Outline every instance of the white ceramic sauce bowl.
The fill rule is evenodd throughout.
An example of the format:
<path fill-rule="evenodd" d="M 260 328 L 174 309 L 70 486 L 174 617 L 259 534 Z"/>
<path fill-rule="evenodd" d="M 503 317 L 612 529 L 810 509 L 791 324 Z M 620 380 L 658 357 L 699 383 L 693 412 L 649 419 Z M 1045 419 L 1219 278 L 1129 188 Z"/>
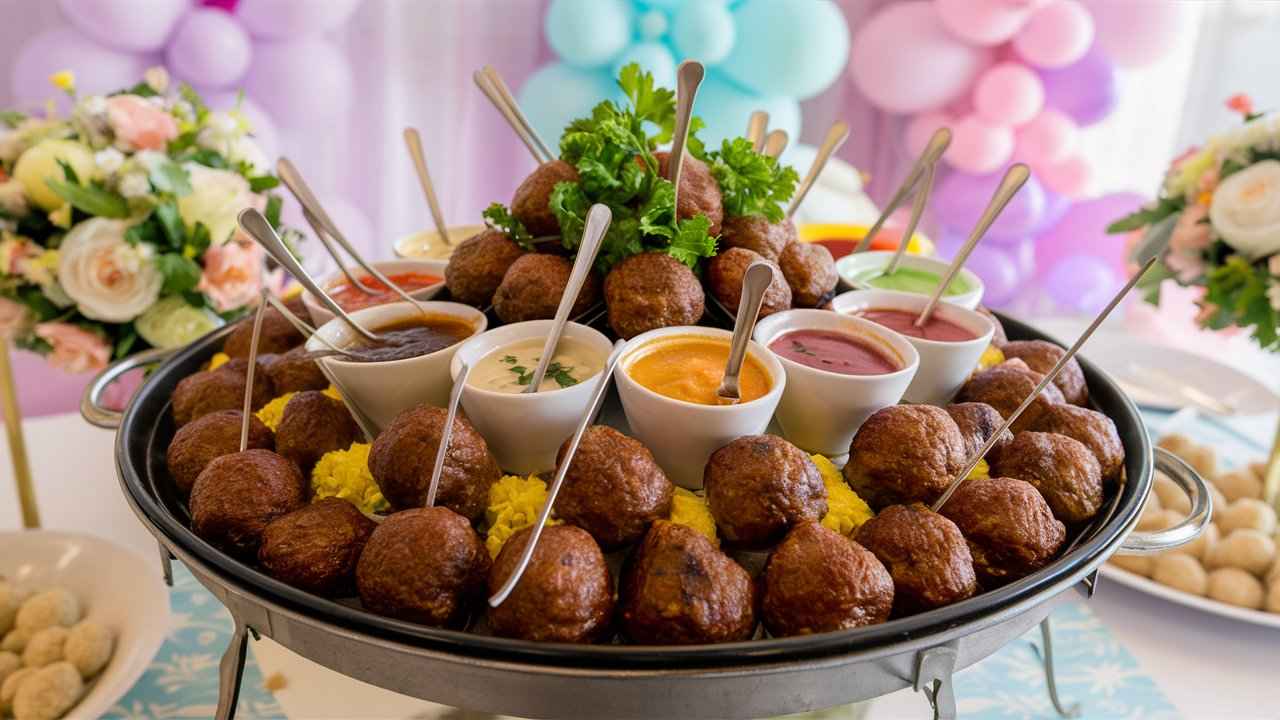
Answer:
<path fill-rule="evenodd" d="M 378 362 L 355 362 L 334 354 L 318 360 L 323 367 L 381 431 L 401 412 L 416 405 L 446 406 L 451 388 L 450 363 L 454 354 L 465 340 L 432 353 L 406 359 Z M 373 330 L 419 315 L 418 307 L 405 301 L 371 307 L 351 313 L 352 318 L 366 328 Z M 359 337 L 342 319 L 335 319 L 320 327 L 305 347 L 312 352 L 329 350 L 321 338 L 340 348 L 345 348 L 355 343 Z M 471 323 L 474 328 L 472 338 L 487 329 L 487 319 L 483 313 L 467 305 L 449 302 L 430 301 L 423 304 L 428 313 L 453 316 Z"/>
<path fill-rule="evenodd" d="M 487 226 L 482 225 L 469 225 L 449 226 L 447 230 L 450 243 L 445 241 L 435 229 L 424 230 L 401 237 L 394 242 L 394 252 L 398 257 L 406 259 L 430 259 L 447 261 L 455 248 L 465 240 L 484 231 Z"/>
<path fill-rule="evenodd" d="M 842 282 L 848 286 L 860 290 L 879 290 L 858 278 L 873 270 L 881 270 L 888 265 L 894 255 L 894 251 L 868 251 L 862 253 L 847 255 L 836 261 L 836 268 Z M 985 288 L 980 278 L 974 273 L 965 268 L 961 268 L 956 278 L 972 289 L 963 293 L 954 295 L 944 295 L 943 301 L 973 310 L 980 304 Z M 909 254 L 905 254 L 899 266 L 931 272 L 941 277 L 948 270 L 950 263 L 936 258 Z"/>
<path fill-rule="evenodd" d="M 707 337 L 730 341 L 732 333 L 726 330 L 696 326 L 680 326 L 657 329 L 643 333 L 629 340 L 615 370 L 615 379 L 631 433 L 647 447 L 672 481 L 685 488 L 701 489 L 704 467 L 713 452 L 739 437 L 765 433 L 787 384 L 786 373 L 776 356 L 755 342 L 749 343 L 748 353 L 757 360 L 769 375 L 771 389 L 760 398 L 732 405 L 704 405 L 668 398 L 645 387 L 630 377 L 631 366 L 649 344 L 682 336 Z"/>
<path fill-rule="evenodd" d="M 938 303 L 933 316 L 958 325 L 975 335 L 974 339 L 962 341 L 936 341 L 903 335 L 919 354 L 919 367 L 903 398 L 906 402 L 942 405 L 948 403 L 975 369 L 982 354 L 990 344 L 994 331 L 994 324 L 989 318 L 974 310 L 946 303 Z M 927 305 L 929 297 L 912 293 L 884 290 L 855 290 L 836 296 L 831 303 L 837 313 L 852 315 L 866 310 L 883 309 L 901 310 L 917 314 Z"/>
<path fill-rule="evenodd" d="M 555 468 L 558 448 L 573 432 L 589 401 L 601 373 L 597 372 L 569 387 L 530 394 L 498 392 L 468 385 L 464 387 L 461 402 L 468 419 L 482 435 L 504 471 L 524 475 L 544 472 Z M 463 361 L 472 367 L 489 353 L 518 341 L 534 338 L 545 339 L 554 320 L 536 320 L 502 326 L 479 335 L 464 343 L 453 356 L 450 371 L 453 379 L 457 379 Z M 600 354 L 601 367 L 607 360 L 613 346 L 605 335 L 587 326 L 571 322 L 565 325 L 563 336 L 587 344 Z"/>
<path fill-rule="evenodd" d="M 846 454 L 856 431 L 869 416 L 881 408 L 898 403 L 915 375 L 920 362 L 919 354 L 906 337 L 865 319 L 823 310 L 797 309 L 774 314 L 759 321 L 754 332 L 755 341 L 768 348 L 773 341 L 789 332 L 799 330 L 824 330 L 852 335 L 867 342 L 898 361 L 898 371 L 877 375 L 848 375 L 810 367 L 781 356 L 776 356 L 787 374 L 786 387 L 775 414 L 785 438 L 808 453 L 818 453 L 831 457 Z"/>
<path fill-rule="evenodd" d="M 430 286 L 409 292 L 410 296 L 420 300 L 430 300 L 444 288 L 444 274 L 447 260 L 436 260 L 416 259 L 412 260 L 378 261 L 370 264 L 389 278 L 402 273 L 418 273 L 440 277 L 441 281 Z M 309 292 L 303 291 L 302 298 L 312 322 L 317 327 L 322 326 L 334 318 L 334 314 Z M 346 276 L 338 269 L 333 273 L 318 281 L 319 286 L 327 291 L 347 282 Z M 371 277 L 358 264 L 350 263 L 349 268 L 354 276 L 361 281 Z"/>

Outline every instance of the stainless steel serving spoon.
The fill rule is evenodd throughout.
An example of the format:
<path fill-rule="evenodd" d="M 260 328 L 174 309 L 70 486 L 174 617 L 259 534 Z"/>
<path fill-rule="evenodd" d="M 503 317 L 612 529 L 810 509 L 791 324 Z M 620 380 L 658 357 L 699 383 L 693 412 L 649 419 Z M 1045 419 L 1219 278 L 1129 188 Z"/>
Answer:
<path fill-rule="evenodd" d="M 470 366 L 464 361 L 460 361 L 460 370 L 452 388 L 447 409 L 446 421 L 442 430 L 425 501 L 425 506 L 430 508 L 434 505 L 440 480 L 452 437 L 454 424 L 462 393 L 470 373 Z"/>
<path fill-rule="evenodd" d="M 415 168 L 418 179 L 428 205 L 432 220 L 439 235 L 448 246 L 453 244 L 448 231 L 428 169 L 420 135 L 417 129 L 412 127 L 406 127 L 403 133 L 407 149 Z"/>
<path fill-rule="evenodd" d="M 337 265 L 340 270 L 351 285 L 367 295 L 375 295 L 377 291 L 367 286 L 356 276 L 352 273 L 345 261 L 313 213 L 304 207 L 302 211 L 305 219 L 318 240 Z"/>
<path fill-rule="evenodd" d="M 766 132 L 769 119 L 769 113 L 761 110 L 751 112 L 746 133 L 745 138 L 752 143 L 752 149 L 757 152 L 761 150 Z"/>
<path fill-rule="evenodd" d="M 856 246 L 852 253 L 860 253 L 867 249 L 884 224 L 924 175 L 927 168 L 936 164 L 949 145 L 953 134 L 949 128 L 943 127 L 934 132 L 922 153 L 901 185 L 883 209 L 881 215 Z M 911 237 L 904 237 L 900 243 L 910 243 Z"/>
<path fill-rule="evenodd" d="M 927 206 L 936 178 L 936 165 L 930 165 L 921 181 L 921 185 L 916 192 L 908 222 L 904 228 L 894 254 L 881 273 L 885 275 L 890 275 L 896 271 L 910 244 L 910 240 L 913 236 L 924 211 Z"/>
<path fill-rule="evenodd" d="M 780 156 L 787 146 L 789 138 L 787 133 L 783 130 L 777 129 L 769 132 L 765 138 L 762 154 L 776 159 Z"/>
<path fill-rule="evenodd" d="M 724 375 L 716 394 L 727 404 L 737 403 L 741 398 L 739 382 L 740 373 L 758 316 L 763 297 L 775 277 L 772 264 L 757 260 L 749 265 L 744 274 L 742 286 L 728 358 Z"/>
<path fill-rule="evenodd" d="M 694 59 L 682 62 L 677 71 L 677 90 L 675 123 L 672 146 L 669 157 L 668 179 L 673 185 L 677 209 L 680 190 L 680 183 L 684 161 L 685 151 L 696 93 L 705 75 L 705 70 L 702 64 Z"/>
<path fill-rule="evenodd" d="M 784 216 L 788 219 L 792 218 L 825 167 L 831 156 L 835 152 L 842 146 L 849 136 L 849 125 L 841 121 L 837 121 L 829 129 L 822 143 L 815 154 L 815 158 L 808 172 L 797 188 Z"/>
<path fill-rule="evenodd" d="M 556 158 L 544 141 L 540 138 L 516 103 L 500 74 L 491 66 L 487 66 L 473 73 L 473 81 L 504 118 L 512 129 L 527 147 L 536 162 L 543 164 Z"/>

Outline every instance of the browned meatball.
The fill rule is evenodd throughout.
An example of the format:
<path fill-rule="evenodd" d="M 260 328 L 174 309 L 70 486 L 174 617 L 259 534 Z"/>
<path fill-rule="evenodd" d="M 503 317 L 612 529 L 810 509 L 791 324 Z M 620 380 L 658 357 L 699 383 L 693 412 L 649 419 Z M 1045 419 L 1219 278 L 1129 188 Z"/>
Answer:
<path fill-rule="evenodd" d="M 894 603 L 894 584 L 889 572 L 875 555 L 859 544 L 815 522 L 810 521 L 797 525 L 770 556 L 763 576 L 762 618 L 770 634 L 776 637 L 819 633 L 877 624 L 887 620 Z"/>
<path fill-rule="evenodd" d="M 574 262 L 562 256 L 538 253 L 523 255 L 513 263 L 493 296 L 494 311 L 504 323 L 553 318 L 567 286 Z M 594 272 L 589 272 L 569 315 L 576 318 L 586 312 L 600 298 L 600 280 Z"/>
<path fill-rule="evenodd" d="M 579 178 L 578 169 L 563 160 L 556 159 L 540 165 L 517 187 L 511 202 L 511 214 L 523 224 L 530 234 L 536 236 L 560 235 L 560 229 L 556 216 L 549 208 L 550 195 L 558 182 L 577 182 Z"/>
<path fill-rule="evenodd" d="M 238 452 L 243 415 L 240 410 L 224 410 L 207 414 L 178 429 L 166 451 L 166 464 L 175 486 L 184 497 L 190 493 L 197 477 L 213 459 Z M 255 417 L 251 417 L 246 449 L 274 449 L 274 438 L 272 431 Z"/>
<path fill-rule="evenodd" d="M 977 306 L 976 311 L 987 317 L 994 324 L 994 331 L 991 343 L 998 347 L 1001 347 L 1008 342 L 1008 337 L 1001 321 L 990 309 L 985 306 Z"/>
<path fill-rule="evenodd" d="M 419 507 L 425 504 L 432 471 L 447 413 L 443 408 L 418 406 L 401 412 L 373 443 L 369 461 L 370 471 L 386 499 L 397 509 Z M 478 518 L 486 507 L 490 485 L 501 477 L 501 472 L 484 439 L 464 417 L 457 416 L 437 491 L 436 504 L 444 506 L 471 520 Z"/>
<path fill-rule="evenodd" d="M 978 590 L 973 561 L 967 544 L 958 527 L 950 520 L 919 503 L 908 505 L 891 505 L 859 527 L 856 540 L 873 553 L 885 565 L 893 579 L 894 587 L 893 616 L 900 617 L 941 607 L 973 596 Z"/>
<path fill-rule="evenodd" d="M 1036 431 L 1062 434 L 1085 444 L 1099 462 L 1104 484 L 1118 481 L 1124 468 L 1125 452 L 1114 422 L 1103 413 L 1073 405 L 1061 404 L 1052 407 L 1042 414 L 1032 429 Z"/>
<path fill-rule="evenodd" d="M 326 597 L 349 597 L 355 595 L 355 574 L 357 562 L 367 542 L 377 525 L 346 500 L 330 496 L 275 519 L 264 528 L 258 558 L 265 571 L 274 578 L 301 590 Z"/>
<path fill-rule="evenodd" d="M 762 215 L 753 214 L 726 218 L 723 223 L 718 245 L 722 248 L 741 248 L 753 251 L 771 261 L 778 262 L 785 247 L 797 241 L 797 231 L 795 225 L 789 220 L 785 219 L 778 223 L 771 223 Z"/>
<path fill-rule="evenodd" d="M 453 300 L 479 307 L 484 307 L 490 304 L 496 291 L 508 269 L 525 251 L 505 234 L 495 229 L 487 229 L 461 243 L 453 250 L 445 270 L 446 286 Z"/>
<path fill-rule="evenodd" d="M 966 539 L 978 579 L 985 588 L 994 588 L 1030 574 L 1045 566 L 1065 541 L 1066 527 L 1054 517 L 1048 505 L 1038 491 L 1026 481 L 1002 477 L 970 479 L 962 483 L 939 512 L 954 522 Z"/>
<path fill-rule="evenodd" d="M 779 265 L 787 282 L 791 289 L 793 305 L 799 308 L 815 308 L 824 304 L 833 298 L 839 278 L 830 251 L 824 246 L 814 243 L 791 242 L 782 250 L 779 261 Z"/>
<path fill-rule="evenodd" d="M 756 588 L 748 572 L 718 549 L 702 534 L 688 527 L 660 520 L 652 526 L 624 574 L 621 590 L 620 613 L 623 630 L 632 642 L 653 645 L 700 644 L 749 640 L 756 626 Z"/>
<path fill-rule="evenodd" d="M 962 470 L 966 459 L 965 440 L 952 417 L 942 408 L 925 405 L 897 405 L 883 408 L 870 416 L 858 430 L 851 442 L 849 459 L 843 470 L 844 477 L 853 490 L 873 508 L 878 509 L 892 504 L 917 501 L 932 502 L 944 491 L 954 476 Z"/>
<path fill-rule="evenodd" d="M 496 635 L 545 642 L 589 643 L 606 637 L 614 607 L 612 578 L 599 546 L 585 530 L 570 525 L 544 527 L 525 573 L 506 600 L 488 613 L 489 625 Z M 527 528 L 510 537 L 500 552 L 489 575 L 488 586 L 490 594 L 496 593 L 514 570 L 531 535 L 531 528 Z"/>
<path fill-rule="evenodd" d="M 718 254 L 710 260 L 708 267 L 708 278 L 712 293 L 729 312 L 736 313 L 742 291 L 743 282 L 746 270 L 755 260 L 763 260 L 762 256 L 752 251 L 740 248 L 732 248 Z M 790 308 L 792 299 L 791 289 L 786 282 L 785 277 L 775 263 L 770 263 L 774 270 L 774 277 L 762 300 L 759 317 L 764 317 Z"/>
<path fill-rule="evenodd" d="M 1064 349 L 1050 342 L 1041 340 L 1009 341 L 1000 347 L 1006 358 L 1015 358 L 1023 360 L 1033 371 L 1042 375 L 1047 374 L 1065 354 Z M 1073 357 L 1054 380 L 1055 384 L 1067 403 L 1083 406 L 1088 404 L 1088 388 L 1079 362 Z"/>
<path fill-rule="evenodd" d="M 739 438 L 712 453 L 704 472 L 704 484 L 709 508 L 723 537 L 733 546 L 752 549 L 765 548 L 779 541 L 794 524 L 808 520 L 820 520 L 827 512 L 826 489 L 819 472 L 808 455 L 791 443 L 775 435 L 754 435 Z"/>
<path fill-rule="evenodd" d="M 1056 517 L 1068 525 L 1075 525 L 1091 519 L 1100 509 L 1103 498 L 1103 491 L 1100 465 L 1088 447 L 1074 439 L 1061 434 L 1042 432 L 1022 432 L 1015 435 L 1014 439 L 991 467 L 992 474 L 1024 480 L 1034 486 L 1044 497 Z"/>
<path fill-rule="evenodd" d="M 378 614 L 437 627 L 457 627 L 465 625 L 471 612 L 484 597 L 485 580 L 491 565 L 487 550 L 467 519 L 444 507 L 406 509 L 388 516 L 373 532 L 360 555 L 356 568 L 357 591 L 364 607 Z"/>
<path fill-rule="evenodd" d="M 316 360 L 327 353 L 307 351 L 305 347 L 299 346 L 288 351 L 265 364 L 266 372 L 272 383 L 273 390 L 278 394 L 311 390 L 325 390 L 330 384 Z"/>
<path fill-rule="evenodd" d="M 996 366 L 977 372 L 962 386 L 955 399 L 956 403 L 981 402 L 993 407 L 1005 418 L 1009 417 L 1033 391 L 1043 376 L 1033 372 L 1020 369 L 1017 364 L 1004 363 Z M 1030 428 L 1049 407 L 1063 402 L 1062 394 L 1055 385 L 1049 384 L 1014 423 L 1010 429 L 1015 433 Z"/>
<path fill-rule="evenodd" d="M 647 448 L 640 442 L 608 426 L 594 425 L 587 429 L 565 476 L 563 485 L 556 499 L 556 515 L 567 523 L 586 529 L 606 551 L 639 541 L 653 522 L 669 515 L 674 488 Z M 557 456 L 557 464 L 562 462 L 569 440 L 565 440 Z"/>
<path fill-rule="evenodd" d="M 721 234 L 724 216 L 721 192 L 718 184 L 705 163 L 686 152 L 677 195 L 677 217 L 682 220 L 701 215 L 706 216 L 710 222 L 709 235 L 714 236 Z M 669 178 L 669 152 L 654 153 L 659 163 L 661 177 Z"/>
<path fill-rule="evenodd" d="M 965 459 L 972 459 L 1003 424 L 1004 419 L 996 409 L 984 403 L 975 402 L 949 404 L 944 408 L 955 422 L 965 442 Z M 985 457 L 990 461 L 1002 451 L 1012 439 L 1012 433 L 1006 430 Z"/>
<path fill-rule="evenodd" d="M 309 476 L 315 465 L 324 454 L 336 450 L 345 450 L 362 437 L 358 427 L 344 404 L 318 391 L 303 391 L 296 394 L 289 400 L 284 409 L 282 419 L 276 431 L 276 448 L 278 453 L 297 464 L 305 476 Z"/>
<path fill-rule="evenodd" d="M 191 528 L 196 535 L 227 553 L 243 559 L 256 558 L 264 528 L 274 519 L 299 508 L 305 503 L 304 480 L 294 463 L 273 452 L 263 449 L 252 449 L 219 457 L 210 462 L 196 479 L 190 495 Z"/>
<path fill-rule="evenodd" d="M 604 293 L 611 328 L 624 340 L 656 328 L 675 326 L 694 325 L 701 319 L 705 308 L 705 296 L 701 283 L 688 267 L 665 252 L 650 252 L 631 256 L 614 266 L 604 280 Z"/>
<path fill-rule="evenodd" d="M 263 354 L 276 354 L 283 353 L 304 343 L 305 338 L 274 306 L 264 310 L 263 321 L 260 330 L 258 353 Z M 224 342 L 223 352 L 232 358 L 249 358 L 254 316 L 251 312 L 249 316 L 239 321 Z M 285 305 L 298 317 L 306 317 L 307 312 L 298 296 L 285 301 Z"/>
<path fill-rule="evenodd" d="M 243 409 L 248 367 L 247 360 L 235 358 L 213 370 L 198 372 L 182 379 L 175 388 L 171 399 L 173 416 L 176 424 L 182 426 L 204 415 L 221 410 Z M 255 370 L 251 404 L 253 410 L 259 409 L 274 397 L 274 390 L 265 370 L 263 363 L 259 362 Z"/>

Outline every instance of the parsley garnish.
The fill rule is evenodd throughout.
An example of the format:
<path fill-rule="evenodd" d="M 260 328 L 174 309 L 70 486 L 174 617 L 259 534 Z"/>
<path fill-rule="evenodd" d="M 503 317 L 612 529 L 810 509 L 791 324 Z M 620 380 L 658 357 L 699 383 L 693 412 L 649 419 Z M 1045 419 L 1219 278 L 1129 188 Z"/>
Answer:
<path fill-rule="evenodd" d="M 573 366 L 565 366 L 556 361 L 549 363 L 545 376 L 554 380 L 562 388 L 577 384 L 579 380 L 572 376 Z M 517 375 L 517 384 L 527 386 L 532 382 L 533 370 L 520 365 L 515 365 L 507 370 Z M 507 356 L 502 359 L 506 363 L 508 358 L 514 363 L 515 357 Z"/>
<path fill-rule="evenodd" d="M 782 204 L 790 200 L 800 177 L 792 167 L 779 164 L 776 159 L 756 152 L 749 140 L 740 137 L 724 140 L 720 150 L 707 153 L 705 159 L 720 188 L 726 216 L 762 215 L 772 223 L 780 222 L 784 216 Z"/>
<path fill-rule="evenodd" d="M 514 365 L 517 361 L 516 356 L 507 354 L 502 357 L 501 362 Z"/>
<path fill-rule="evenodd" d="M 514 217 L 509 209 L 500 203 L 494 202 L 482 213 L 487 225 L 492 228 L 503 232 L 521 247 L 527 250 L 532 250 L 532 236 L 518 219 Z"/>
<path fill-rule="evenodd" d="M 812 356 L 816 357 L 816 353 L 807 348 L 804 344 L 796 340 L 791 341 L 793 351 L 799 354 L 804 355 Z"/>

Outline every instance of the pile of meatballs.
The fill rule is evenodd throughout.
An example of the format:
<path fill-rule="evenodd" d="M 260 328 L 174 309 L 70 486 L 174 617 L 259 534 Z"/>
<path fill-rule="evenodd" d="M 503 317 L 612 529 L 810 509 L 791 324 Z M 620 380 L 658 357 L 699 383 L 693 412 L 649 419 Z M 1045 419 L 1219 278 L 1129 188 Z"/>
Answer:
<path fill-rule="evenodd" d="M 761 317 L 790 308 L 815 308 L 827 304 L 834 295 L 839 279 L 830 252 L 820 245 L 798 242 L 796 228 L 788 218 L 773 224 L 761 215 L 726 216 L 718 184 L 705 163 L 686 154 L 676 203 L 679 220 L 703 215 L 710 221 L 710 235 L 718 236 L 717 253 L 704 267 L 707 288 L 731 316 L 736 311 L 746 268 L 757 259 L 774 265 L 775 279 L 763 298 Z M 452 300 L 492 310 L 503 323 L 553 318 L 573 266 L 559 242 L 534 243 L 537 252 L 525 250 L 507 234 L 492 227 L 461 243 L 453 252 L 444 275 Z M 612 330 L 624 340 L 657 328 L 698 324 L 706 309 L 705 291 L 695 272 L 665 252 L 653 251 L 632 255 L 615 264 L 602 279 L 593 271 L 576 298 L 572 318 L 584 315 L 603 298 Z M 578 171 L 565 161 L 555 160 L 542 164 L 516 188 L 510 211 L 534 237 L 560 236 L 562 232 L 547 203 L 557 182 L 578 182 Z M 669 153 L 657 152 L 661 174 L 667 173 Z"/>

